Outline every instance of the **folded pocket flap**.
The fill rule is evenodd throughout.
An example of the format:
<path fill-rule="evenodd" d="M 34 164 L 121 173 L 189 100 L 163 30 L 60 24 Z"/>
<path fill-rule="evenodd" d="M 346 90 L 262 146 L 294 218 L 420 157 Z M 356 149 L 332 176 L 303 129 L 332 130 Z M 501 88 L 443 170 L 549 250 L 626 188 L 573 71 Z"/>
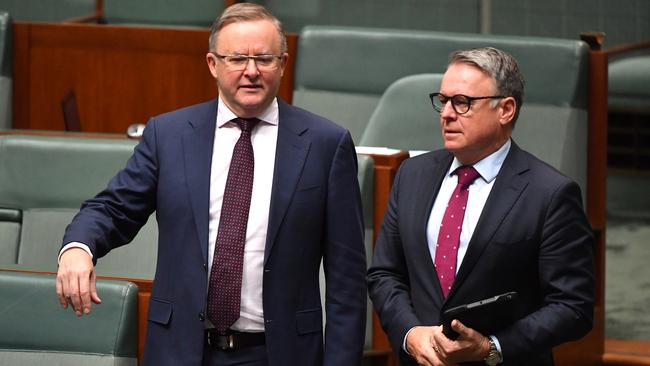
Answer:
<path fill-rule="evenodd" d="M 322 312 L 320 308 L 307 310 L 296 312 L 296 322 L 297 330 L 298 334 L 303 334 L 322 331 Z"/>
<path fill-rule="evenodd" d="M 148 311 L 148 320 L 164 325 L 169 324 L 171 318 L 172 312 L 172 304 L 167 301 L 154 298 L 151 298 Z"/>

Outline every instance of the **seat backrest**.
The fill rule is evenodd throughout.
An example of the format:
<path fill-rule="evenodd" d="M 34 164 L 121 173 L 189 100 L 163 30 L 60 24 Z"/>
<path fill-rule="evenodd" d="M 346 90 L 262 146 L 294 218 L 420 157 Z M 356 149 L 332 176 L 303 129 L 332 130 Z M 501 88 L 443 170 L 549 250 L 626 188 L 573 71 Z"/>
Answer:
<path fill-rule="evenodd" d="M 187 0 L 182 2 L 173 0 L 103 0 L 103 11 L 104 19 L 110 24 L 138 24 L 184 26 L 209 27 L 223 9 L 223 1 L 217 0 Z"/>
<path fill-rule="evenodd" d="M 4 0 L 0 0 L 0 10 L 7 11 L 14 19 L 24 21 L 46 21 L 57 22 L 72 18 L 91 14 L 95 11 L 96 5 L 96 0 Z"/>
<path fill-rule="evenodd" d="M 374 146 L 387 147 L 405 150 L 430 150 L 442 148 L 442 139 L 439 126 L 439 118 L 433 109 L 428 94 L 439 90 L 442 74 L 417 74 L 400 78 L 387 88 L 370 118 L 368 126 L 359 141 L 360 146 Z"/>
<path fill-rule="evenodd" d="M 12 115 L 11 111 L 12 105 L 12 89 L 11 60 L 12 56 L 11 35 L 11 19 L 8 12 L 0 11 L 0 130 L 12 128 Z"/>
<path fill-rule="evenodd" d="M 83 201 L 92 197 L 106 187 L 107 183 L 123 166 L 132 153 L 135 142 L 127 139 L 95 139 L 76 137 L 55 137 L 4 135 L 0 137 L 0 209 L 0 220 L 4 225 L 4 230 L 14 232 L 18 228 L 18 238 L 5 237 L 0 240 L 0 249 L 12 254 L 16 261 L 26 268 L 47 271 L 56 271 L 56 260 L 65 228 L 79 208 Z M 151 218 L 131 244 L 117 249 L 97 263 L 97 273 L 101 275 L 140 278 L 153 278 L 157 253 L 157 221 Z M 12 251 L 10 242 L 18 243 Z"/>
<path fill-rule="evenodd" d="M 297 57 L 294 93 L 294 104 L 323 115 L 350 129 L 356 142 L 360 138 L 381 96 L 388 86 L 401 77 L 421 73 L 443 73 L 446 67 L 448 55 L 455 50 L 486 46 L 493 46 L 512 53 L 519 61 L 527 82 L 527 101 L 585 108 L 587 100 L 587 45 L 580 41 L 534 37 L 505 36 L 407 30 L 361 28 L 353 27 L 306 26 L 301 33 Z"/>
<path fill-rule="evenodd" d="M 97 289 L 103 304 L 94 306 L 90 315 L 78 318 L 71 309 L 63 310 L 54 294 L 55 288 L 55 276 L 0 271 L 0 342 L 0 365 L 58 365 L 62 366 L 91 365 L 122 366 L 137 365 L 137 286 L 130 282 L 97 280 Z"/>
<path fill-rule="evenodd" d="M 610 111 L 637 114 L 650 115 L 650 50 L 646 49 L 645 54 L 633 53 L 619 55 L 610 58 L 608 68 L 608 105 Z"/>

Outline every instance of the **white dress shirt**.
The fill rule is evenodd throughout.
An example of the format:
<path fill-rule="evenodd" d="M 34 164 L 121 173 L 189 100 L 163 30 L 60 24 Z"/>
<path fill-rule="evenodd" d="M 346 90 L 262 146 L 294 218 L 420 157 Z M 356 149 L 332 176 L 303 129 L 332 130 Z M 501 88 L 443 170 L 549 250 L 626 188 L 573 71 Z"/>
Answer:
<path fill-rule="evenodd" d="M 262 291 L 263 266 L 265 245 L 267 233 L 278 130 L 279 118 L 277 99 L 274 99 L 270 106 L 258 117 L 261 121 L 252 131 L 251 138 L 254 154 L 254 177 L 244 252 L 244 259 L 240 311 L 240 317 L 230 329 L 251 332 L 259 332 L 264 331 Z M 208 282 L 211 271 L 218 228 L 227 176 L 234 147 L 241 134 L 239 127 L 231 120 L 238 117 L 219 98 L 211 170 L 210 191 L 208 266 Z M 211 327 L 209 319 L 206 326 Z"/>

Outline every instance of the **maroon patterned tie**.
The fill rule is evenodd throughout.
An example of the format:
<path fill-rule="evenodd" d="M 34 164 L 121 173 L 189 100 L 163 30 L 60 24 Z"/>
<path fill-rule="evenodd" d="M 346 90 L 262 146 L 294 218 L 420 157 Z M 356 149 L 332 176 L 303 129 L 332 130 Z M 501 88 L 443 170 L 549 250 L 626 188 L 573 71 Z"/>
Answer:
<path fill-rule="evenodd" d="M 251 131 L 260 120 L 256 119 L 245 119 L 237 118 L 232 121 L 238 124 L 242 132 L 234 147 L 224 192 L 221 214 L 218 229 L 209 284 L 207 312 L 208 317 L 219 332 L 223 333 L 239 318 L 240 312 L 241 289 L 244 249 L 253 182 L 254 168 L 254 158 L 251 140 Z"/>
<path fill-rule="evenodd" d="M 457 257 L 460 235 L 468 197 L 468 188 L 475 179 L 479 177 L 479 173 L 471 166 L 462 166 L 457 169 L 458 183 L 449 201 L 440 227 L 436 249 L 435 260 L 435 266 L 444 296 L 446 298 L 455 278 Z"/>

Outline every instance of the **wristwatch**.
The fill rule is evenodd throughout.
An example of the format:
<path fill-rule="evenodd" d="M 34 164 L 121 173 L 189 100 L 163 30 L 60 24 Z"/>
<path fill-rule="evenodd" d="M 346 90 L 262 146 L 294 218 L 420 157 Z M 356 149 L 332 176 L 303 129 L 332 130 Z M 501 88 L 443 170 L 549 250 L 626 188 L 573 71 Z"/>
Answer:
<path fill-rule="evenodd" d="M 488 337 L 489 346 L 490 346 L 489 352 L 485 359 L 484 360 L 486 365 L 491 366 L 495 366 L 500 363 L 502 362 L 502 356 L 492 338 Z"/>

